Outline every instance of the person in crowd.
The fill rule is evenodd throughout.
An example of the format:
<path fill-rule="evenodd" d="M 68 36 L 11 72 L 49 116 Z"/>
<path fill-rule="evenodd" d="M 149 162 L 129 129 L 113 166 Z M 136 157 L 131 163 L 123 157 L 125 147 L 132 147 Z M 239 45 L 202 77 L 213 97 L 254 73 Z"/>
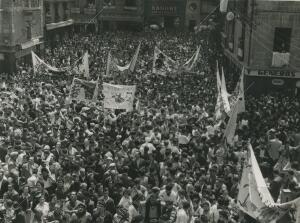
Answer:
<path fill-rule="evenodd" d="M 115 31 L 92 35 L 78 34 L 63 38 L 50 47 L 46 42 L 45 52 L 40 55 L 45 62 L 57 68 L 70 67 L 68 71 L 54 74 L 43 68 L 34 73 L 32 65 L 18 60 L 17 72 L 11 75 L 0 75 L 0 194 L 6 214 L 11 220 L 23 222 L 23 215 L 27 223 L 32 219 L 36 222 L 98 222 L 102 223 L 123 222 L 167 223 L 220 222 L 241 222 L 234 204 L 237 197 L 239 180 L 247 157 L 247 142 L 249 138 L 274 199 L 280 198 L 281 189 L 288 189 L 297 195 L 300 181 L 299 112 L 300 100 L 288 92 L 272 93 L 255 97 L 245 94 L 246 112 L 238 115 L 234 145 L 224 146 L 223 138 L 228 118 L 215 120 L 215 110 L 218 91 L 215 78 L 215 60 L 222 61 L 222 55 L 211 42 L 208 33 L 201 34 L 162 32 L 134 33 L 126 31 Z M 136 85 L 134 108 L 128 112 L 103 109 L 102 83 L 122 85 Z M 201 46 L 200 56 L 194 65 L 194 71 L 171 72 L 165 75 L 152 74 L 153 52 L 155 45 L 180 64 L 184 64 L 194 54 L 196 46 Z M 98 94 L 94 102 L 72 98 L 74 91 L 83 91 L 71 85 L 74 77 L 98 83 Z M 130 62 L 139 41 L 142 45 L 134 72 L 121 72 L 114 69 L 106 76 L 107 54 L 111 52 L 118 64 L 123 66 Z M 87 50 L 89 55 L 90 76 L 86 78 L 72 69 Z M 228 67 L 225 71 L 227 88 L 230 94 L 234 91 L 239 74 Z M 285 165 L 276 165 L 278 169 L 274 172 L 273 167 L 282 160 Z M 20 203 L 19 208 L 14 207 L 14 202 Z M 83 94 L 87 97 L 91 93 L 87 91 Z M 252 222 L 247 215 L 246 222 Z"/>

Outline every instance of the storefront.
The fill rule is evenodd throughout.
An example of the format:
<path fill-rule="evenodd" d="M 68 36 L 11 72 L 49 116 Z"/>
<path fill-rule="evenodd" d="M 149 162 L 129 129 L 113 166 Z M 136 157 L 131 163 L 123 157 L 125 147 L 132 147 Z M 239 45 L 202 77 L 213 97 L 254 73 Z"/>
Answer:
<path fill-rule="evenodd" d="M 246 92 L 252 95 L 257 96 L 265 94 L 269 92 L 283 92 L 287 93 L 291 95 L 297 94 L 298 96 L 300 93 L 300 72 L 291 71 L 285 70 L 249 70 L 245 69 L 245 89 L 249 89 Z"/>
<path fill-rule="evenodd" d="M 185 22 L 186 0 L 148 0 L 145 4 L 145 11 L 146 17 L 145 15 L 146 24 L 156 24 L 162 27 L 163 28 L 169 29 L 180 28 L 184 27 L 185 23 Z"/>

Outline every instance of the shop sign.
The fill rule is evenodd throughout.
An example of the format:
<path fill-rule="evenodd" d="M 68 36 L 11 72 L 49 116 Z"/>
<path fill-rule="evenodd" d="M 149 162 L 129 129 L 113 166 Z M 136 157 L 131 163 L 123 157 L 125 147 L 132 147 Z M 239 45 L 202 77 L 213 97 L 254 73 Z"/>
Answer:
<path fill-rule="evenodd" d="M 185 8 L 183 2 L 185 1 L 177 0 L 153 0 L 152 3 L 151 9 L 151 13 L 152 15 L 171 16 L 179 16 L 182 12 L 180 11 L 185 11 Z"/>
<path fill-rule="evenodd" d="M 274 77 L 289 78 L 300 78 L 300 72 L 298 72 L 287 70 L 255 70 L 249 71 L 248 69 L 248 72 L 246 74 L 250 76 L 270 77 Z"/>
<path fill-rule="evenodd" d="M 273 79 L 272 82 L 272 84 L 276 86 L 280 86 L 284 85 L 284 80 L 282 79 Z"/>

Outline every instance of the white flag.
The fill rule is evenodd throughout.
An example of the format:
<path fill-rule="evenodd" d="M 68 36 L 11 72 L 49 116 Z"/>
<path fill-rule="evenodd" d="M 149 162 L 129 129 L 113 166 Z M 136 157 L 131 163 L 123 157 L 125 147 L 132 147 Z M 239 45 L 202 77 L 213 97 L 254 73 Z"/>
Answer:
<path fill-rule="evenodd" d="M 222 73 L 221 88 L 222 104 L 223 102 L 224 109 L 227 114 L 229 114 L 230 110 L 230 106 L 228 98 L 228 93 L 226 87 L 226 83 L 224 75 L 223 66 L 222 68 Z"/>
<path fill-rule="evenodd" d="M 221 91 L 221 84 L 222 86 L 221 82 L 219 70 L 218 61 L 215 63 L 217 64 L 216 67 L 216 73 L 217 85 L 217 89 L 220 94 Z"/>
<path fill-rule="evenodd" d="M 248 156 L 245 162 L 241 179 L 239 187 L 239 191 L 237 200 L 239 208 L 250 216 L 262 223 L 274 223 L 286 212 L 279 209 L 274 209 L 270 207 L 274 205 L 274 201 L 270 193 L 263 177 L 254 153 L 251 144 L 249 144 L 248 149 Z"/>
<path fill-rule="evenodd" d="M 130 63 L 129 70 L 132 72 L 134 72 L 137 61 L 138 58 L 141 45 L 141 42 L 140 42 L 137 49 L 136 50 L 136 51 Z"/>
<path fill-rule="evenodd" d="M 192 70 L 195 66 L 199 57 L 200 49 L 200 47 L 198 46 L 196 51 L 190 59 L 182 66 L 184 71 L 192 71 Z"/>

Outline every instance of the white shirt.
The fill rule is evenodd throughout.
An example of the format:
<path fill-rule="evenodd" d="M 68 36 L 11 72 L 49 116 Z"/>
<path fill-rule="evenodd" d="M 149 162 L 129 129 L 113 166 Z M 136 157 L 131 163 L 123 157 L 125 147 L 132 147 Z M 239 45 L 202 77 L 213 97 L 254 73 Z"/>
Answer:
<path fill-rule="evenodd" d="M 177 213 L 176 223 L 189 223 L 189 216 L 187 215 L 185 210 L 183 209 L 179 209 L 179 211 Z"/>

